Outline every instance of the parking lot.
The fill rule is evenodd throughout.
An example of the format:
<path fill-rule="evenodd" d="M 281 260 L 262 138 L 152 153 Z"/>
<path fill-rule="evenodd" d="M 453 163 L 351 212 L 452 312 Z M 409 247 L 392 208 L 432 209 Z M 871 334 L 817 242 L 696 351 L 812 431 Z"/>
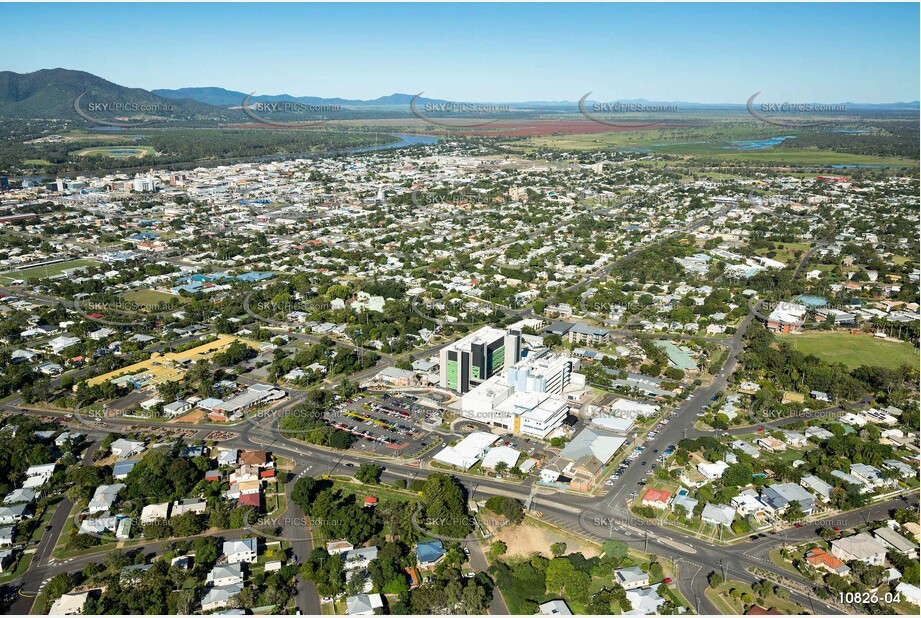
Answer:
<path fill-rule="evenodd" d="M 418 420 L 427 418 L 426 409 L 415 404 L 415 395 L 406 395 L 397 397 L 386 395 L 379 397 L 360 396 L 341 402 L 325 414 L 325 419 L 330 425 L 353 434 L 359 439 L 351 448 L 383 454 L 392 454 L 396 451 L 407 456 L 411 456 L 428 446 L 427 438 L 430 434 L 419 426 Z"/>
<path fill-rule="evenodd" d="M 668 458 L 676 449 L 676 445 L 670 445 L 659 454 L 657 449 L 644 456 L 646 449 L 644 446 L 637 446 L 624 460 L 615 471 L 605 482 L 605 486 L 613 486 L 621 477 L 628 467 L 637 459 L 642 457 L 640 465 L 646 469 L 646 477 L 651 476 L 660 464 L 665 462 Z M 656 459 L 649 466 L 649 457 L 656 454 Z M 641 486 L 646 484 L 645 479 L 639 482 Z"/>

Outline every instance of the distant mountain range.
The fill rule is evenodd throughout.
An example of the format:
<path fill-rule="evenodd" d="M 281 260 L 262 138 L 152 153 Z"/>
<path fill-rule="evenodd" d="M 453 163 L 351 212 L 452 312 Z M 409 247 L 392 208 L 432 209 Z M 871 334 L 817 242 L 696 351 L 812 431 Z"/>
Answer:
<path fill-rule="evenodd" d="M 327 98 L 311 96 L 296 96 L 287 94 L 271 95 L 252 95 L 250 102 L 295 102 L 313 105 L 336 105 L 357 107 L 366 106 L 408 106 L 416 95 L 400 93 L 368 100 L 360 99 Z M 217 87 L 206 87 L 196 88 L 190 87 L 177 89 L 155 89 L 150 92 L 156 95 L 171 99 L 181 99 L 186 98 L 216 106 L 239 107 L 248 94 Z M 744 109 L 747 103 L 702 103 L 682 101 L 655 101 L 644 99 L 616 99 L 621 103 L 677 106 L 679 110 L 702 109 Z M 502 104 L 521 109 L 538 108 L 551 108 L 571 110 L 578 106 L 578 101 L 522 101 L 518 102 L 498 101 L 480 101 L 469 100 L 456 102 Z M 921 109 L 920 101 L 873 104 L 852 102 L 825 104 L 828 105 L 843 105 L 851 109 Z M 419 97 L 416 104 L 421 105 L 428 103 L 448 103 L 448 100 Z M 601 102 L 596 99 L 589 99 L 587 103 Z M 767 99 L 759 97 L 760 102 Z"/>
<path fill-rule="evenodd" d="M 196 87 L 147 90 L 121 86 L 87 72 L 57 68 L 22 74 L 6 71 L 0 73 L 0 118 L 29 119 L 53 119 L 106 118 L 158 118 L 176 121 L 239 122 L 248 120 L 240 110 L 247 93 L 216 87 Z M 338 105 L 348 108 L 365 108 L 370 109 L 401 108 L 406 110 L 416 94 L 395 93 L 370 100 L 297 96 L 286 94 L 252 96 L 251 102 L 292 102 L 310 105 Z M 644 99 L 620 99 L 624 103 L 639 103 L 647 105 L 675 105 L 680 111 L 697 110 L 744 110 L 746 103 L 728 104 L 704 104 L 688 102 L 649 101 Z M 573 101 L 528 101 L 524 102 L 496 102 L 521 110 L 531 109 L 546 112 L 572 113 L 578 104 Z M 884 104 L 843 103 L 849 110 L 918 110 L 919 101 Z M 448 103 L 445 99 L 420 98 L 417 102 L 420 106 L 430 103 Z M 75 101 L 81 96 L 77 106 L 82 113 L 75 112 Z"/>
<path fill-rule="evenodd" d="M 118 115 L 127 116 L 142 114 L 156 115 L 178 119 L 213 119 L 230 118 L 225 110 L 190 99 L 165 99 L 146 90 L 121 86 L 89 73 L 57 68 L 22 74 L 6 71 L 0 73 L 0 117 L 40 119 L 76 119 L 80 116 L 74 111 L 75 101 L 83 93 L 78 105 L 87 115 L 111 118 Z M 110 111 L 117 106 L 122 106 L 119 111 Z M 106 104 L 107 109 L 96 108 Z"/>
<path fill-rule="evenodd" d="M 309 96 L 296 96 L 287 94 L 271 95 L 255 95 L 250 98 L 250 102 L 296 102 L 311 105 L 372 106 L 408 106 L 416 95 L 397 93 L 369 100 L 336 98 L 328 98 Z M 190 99 L 211 105 L 225 107 L 239 107 L 249 94 L 217 87 L 206 87 L 196 88 L 190 87 L 177 89 L 156 89 L 151 91 L 152 94 L 169 99 Z M 420 97 L 417 103 L 443 102 L 445 101 Z"/>

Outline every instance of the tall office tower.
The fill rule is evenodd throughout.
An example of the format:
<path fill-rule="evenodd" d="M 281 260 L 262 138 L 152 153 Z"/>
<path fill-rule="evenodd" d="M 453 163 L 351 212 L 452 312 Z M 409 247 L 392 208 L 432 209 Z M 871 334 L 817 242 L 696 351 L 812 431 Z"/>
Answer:
<path fill-rule="evenodd" d="M 442 349 L 440 353 L 440 386 L 465 394 L 474 386 L 485 381 L 502 370 L 506 362 L 506 331 L 486 326 Z M 520 336 L 514 342 L 520 352 Z"/>

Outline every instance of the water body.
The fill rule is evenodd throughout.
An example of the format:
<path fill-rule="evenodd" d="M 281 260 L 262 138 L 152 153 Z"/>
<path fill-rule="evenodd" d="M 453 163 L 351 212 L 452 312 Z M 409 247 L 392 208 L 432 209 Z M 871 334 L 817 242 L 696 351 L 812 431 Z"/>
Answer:
<path fill-rule="evenodd" d="M 744 151 L 762 150 L 773 147 L 783 142 L 788 139 L 795 139 L 796 136 L 780 136 L 759 140 L 747 140 L 735 141 L 729 146 L 725 146 L 722 148 Z"/>
<path fill-rule="evenodd" d="M 440 138 L 425 135 L 403 134 L 391 134 L 396 137 L 400 138 L 401 142 L 396 142 L 389 144 L 367 147 L 347 149 L 346 152 L 353 153 L 357 153 L 391 149 L 404 147 L 421 144 L 429 145 L 439 142 Z"/>
<path fill-rule="evenodd" d="M 324 151 L 254 158 L 240 159 L 241 162 L 266 162 L 284 160 L 310 158 L 320 158 L 344 154 L 356 154 L 401 148 L 421 144 L 434 144 L 440 141 L 440 138 L 431 136 L 410 134 L 394 134 L 389 135 L 399 138 L 399 141 L 381 145 Z"/>
<path fill-rule="evenodd" d="M 685 145 L 703 145 L 711 143 L 707 141 L 686 141 L 684 142 L 672 142 L 660 143 L 652 144 L 653 147 L 663 147 Z"/>

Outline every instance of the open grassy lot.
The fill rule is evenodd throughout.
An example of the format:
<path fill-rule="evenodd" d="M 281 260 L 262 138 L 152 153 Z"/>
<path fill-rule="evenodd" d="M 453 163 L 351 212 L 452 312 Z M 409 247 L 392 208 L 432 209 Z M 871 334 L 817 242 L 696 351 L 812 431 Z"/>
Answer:
<path fill-rule="evenodd" d="M 845 333 L 816 332 L 791 335 L 777 335 L 779 340 L 790 343 L 803 353 L 812 354 L 826 361 L 843 363 L 850 368 L 867 365 L 896 368 L 906 363 L 917 369 L 919 365 L 919 351 L 907 342 L 882 341 L 866 334 L 853 335 Z"/>
<path fill-rule="evenodd" d="M 7 283 L 19 279 L 38 279 L 57 276 L 68 270 L 80 267 L 89 266 L 95 266 L 100 263 L 94 260 L 79 259 L 70 261 L 53 264 L 46 266 L 41 266 L 12 271 L 0 275 L 0 282 Z"/>

